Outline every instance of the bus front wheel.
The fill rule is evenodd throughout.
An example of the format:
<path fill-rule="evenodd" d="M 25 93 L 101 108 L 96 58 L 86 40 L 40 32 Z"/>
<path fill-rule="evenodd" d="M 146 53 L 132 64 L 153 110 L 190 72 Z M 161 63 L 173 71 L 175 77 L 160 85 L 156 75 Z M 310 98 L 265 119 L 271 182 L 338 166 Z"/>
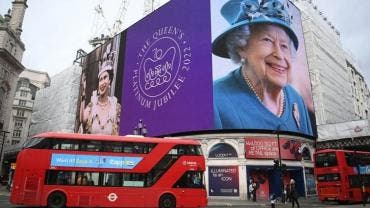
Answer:
<path fill-rule="evenodd" d="M 176 208 L 176 200 L 174 196 L 170 194 L 165 194 L 160 197 L 159 204 L 159 208 Z"/>
<path fill-rule="evenodd" d="M 65 208 L 66 206 L 66 197 L 64 193 L 58 191 L 50 194 L 47 200 L 47 207 L 50 208 Z"/>

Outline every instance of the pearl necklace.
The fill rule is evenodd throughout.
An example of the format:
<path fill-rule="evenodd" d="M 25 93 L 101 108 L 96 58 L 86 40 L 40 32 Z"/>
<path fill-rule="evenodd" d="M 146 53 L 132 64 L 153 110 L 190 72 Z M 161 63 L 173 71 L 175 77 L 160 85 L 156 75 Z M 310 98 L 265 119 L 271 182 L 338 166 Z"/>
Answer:
<path fill-rule="evenodd" d="M 247 75 L 245 70 L 242 70 L 242 74 L 244 79 L 248 86 L 255 95 L 261 104 L 263 104 L 262 98 L 259 96 L 251 83 L 251 82 L 248 76 Z M 284 111 L 285 105 L 285 95 L 283 90 L 282 89 L 280 93 L 281 95 L 280 102 L 279 111 L 276 115 L 279 117 L 281 117 Z"/>
<path fill-rule="evenodd" d="M 106 107 L 108 105 L 109 101 L 104 102 L 104 103 L 98 100 L 97 102 L 99 106 L 104 107 Z"/>

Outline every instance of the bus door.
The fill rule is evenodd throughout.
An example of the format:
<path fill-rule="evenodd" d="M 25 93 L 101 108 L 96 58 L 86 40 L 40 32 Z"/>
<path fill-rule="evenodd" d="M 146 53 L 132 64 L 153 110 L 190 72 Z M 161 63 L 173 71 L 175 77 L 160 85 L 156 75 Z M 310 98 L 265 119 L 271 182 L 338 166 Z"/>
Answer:
<path fill-rule="evenodd" d="M 39 194 L 37 193 L 41 193 L 40 190 L 41 187 L 40 187 L 43 180 L 41 179 L 40 175 L 26 173 L 25 181 L 24 186 L 24 192 L 23 199 L 24 203 L 39 204 L 40 198 Z"/>

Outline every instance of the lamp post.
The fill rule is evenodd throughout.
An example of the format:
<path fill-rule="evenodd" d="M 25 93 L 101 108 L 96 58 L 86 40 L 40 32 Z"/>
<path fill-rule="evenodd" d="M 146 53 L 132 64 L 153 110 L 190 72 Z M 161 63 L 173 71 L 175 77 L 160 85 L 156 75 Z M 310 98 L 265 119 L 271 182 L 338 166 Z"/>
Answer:
<path fill-rule="evenodd" d="M 11 133 L 7 131 L 2 130 L 4 131 L 1 131 L 2 135 L 2 140 L 0 152 L 0 174 L 2 174 L 3 154 L 3 149 L 6 137 L 6 134 Z"/>
<path fill-rule="evenodd" d="M 145 136 L 148 132 L 147 128 L 146 127 L 146 126 L 141 119 L 140 119 L 138 124 L 134 127 L 133 134 L 136 135 L 140 135 Z"/>
<path fill-rule="evenodd" d="M 279 137 L 280 130 L 280 126 L 279 124 L 275 133 L 277 134 L 278 150 L 278 160 L 275 159 L 274 162 L 274 169 L 279 171 L 280 175 L 280 185 L 281 195 L 283 195 L 284 185 L 284 172 L 286 168 L 286 165 L 282 163 L 281 155 L 280 142 L 280 135 Z"/>

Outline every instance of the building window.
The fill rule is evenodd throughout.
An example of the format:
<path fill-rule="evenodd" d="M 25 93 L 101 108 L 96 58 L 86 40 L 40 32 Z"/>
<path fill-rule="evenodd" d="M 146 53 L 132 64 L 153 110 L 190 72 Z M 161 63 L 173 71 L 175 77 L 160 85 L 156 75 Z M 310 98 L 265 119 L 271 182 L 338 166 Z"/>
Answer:
<path fill-rule="evenodd" d="M 23 121 L 21 120 L 15 120 L 14 126 L 17 127 L 22 127 L 23 125 Z"/>
<path fill-rule="evenodd" d="M 7 80 L 9 76 L 9 72 L 5 70 L 4 75 L 3 79 L 4 77 L 4 80 Z"/>
<path fill-rule="evenodd" d="M 22 106 L 26 106 L 27 101 L 23 100 L 19 100 L 19 105 Z"/>
<path fill-rule="evenodd" d="M 22 97 L 27 97 L 28 93 L 27 91 L 21 90 L 20 95 Z"/>
<path fill-rule="evenodd" d="M 24 87 L 28 87 L 28 82 L 24 80 L 21 82 L 21 86 Z"/>
<path fill-rule="evenodd" d="M 11 145 L 14 145 L 20 143 L 20 141 L 18 140 L 12 140 L 11 143 Z"/>
<path fill-rule="evenodd" d="M 21 136 L 21 130 L 14 130 L 13 133 L 13 137 L 18 138 Z"/>
<path fill-rule="evenodd" d="M 18 109 L 17 112 L 17 116 L 23 117 L 25 112 L 26 111 L 22 110 Z"/>

